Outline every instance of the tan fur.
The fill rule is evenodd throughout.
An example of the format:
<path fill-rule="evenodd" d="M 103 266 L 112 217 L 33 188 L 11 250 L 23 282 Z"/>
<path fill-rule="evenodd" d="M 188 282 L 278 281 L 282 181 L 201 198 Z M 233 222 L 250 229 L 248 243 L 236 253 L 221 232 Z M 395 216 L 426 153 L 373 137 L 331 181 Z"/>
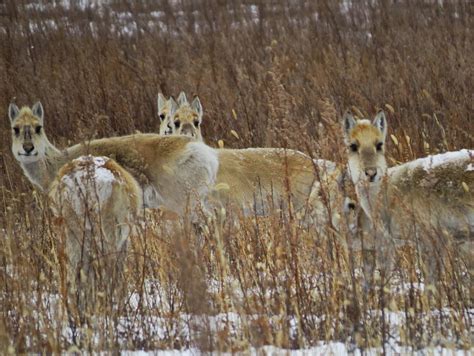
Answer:
<path fill-rule="evenodd" d="M 171 103 L 170 99 L 167 100 L 160 92 L 158 95 L 158 116 L 160 124 L 159 127 L 159 134 L 162 135 L 166 135 L 171 134 L 173 133 L 173 129 L 170 123 L 170 118 L 169 116 L 171 107 Z"/>
<path fill-rule="evenodd" d="M 474 163 L 474 151 L 470 152 L 470 158 L 468 153 L 462 157 L 450 159 L 444 164 L 430 168 L 425 168 L 415 161 L 393 168 L 389 172 L 389 184 L 387 188 L 387 198 L 393 201 L 393 206 L 406 211 L 414 211 L 419 217 L 432 226 L 441 228 L 460 238 L 474 236 L 474 171 L 467 168 Z M 403 218 L 403 214 L 397 219 Z M 424 160 L 425 164 L 429 158 Z M 393 200 L 401 200 L 399 202 Z"/>
<path fill-rule="evenodd" d="M 388 170 L 383 149 L 377 151 L 376 144 L 384 143 L 385 135 L 376 125 L 381 121 L 371 124 L 368 120 L 356 121 L 346 114 L 344 120 L 345 139 L 348 146 L 349 170 L 356 189 L 358 200 L 370 222 L 366 227 L 375 228 L 388 234 L 393 238 L 412 238 L 417 233 L 432 237 L 447 234 L 459 239 L 461 245 L 472 240 L 474 233 L 474 172 L 471 168 L 474 164 L 474 151 L 467 150 L 429 157 L 394 167 Z M 377 173 L 373 180 L 366 174 L 369 169 Z M 351 145 L 358 144 L 357 152 L 353 152 Z M 383 115 L 382 128 L 386 130 L 386 123 Z M 429 164 L 440 160 L 444 163 Z"/>
<path fill-rule="evenodd" d="M 346 143 L 348 146 L 348 157 L 350 174 L 355 184 L 364 181 L 372 179 L 378 181 L 387 170 L 386 160 L 384 154 L 384 134 L 368 120 L 359 120 L 346 135 Z"/>
<path fill-rule="evenodd" d="M 352 129 L 349 136 L 351 141 L 356 142 L 364 147 L 370 147 L 380 141 L 384 139 L 382 133 L 367 120 L 360 120 L 357 126 Z"/>
<path fill-rule="evenodd" d="M 202 141 L 202 137 L 201 132 L 199 118 L 198 114 L 188 105 L 179 108 L 170 121 L 175 125 L 174 133 L 180 135 L 188 135 Z"/>
<path fill-rule="evenodd" d="M 331 165 L 324 167 L 312 161 L 309 157 L 298 151 L 273 148 L 254 148 L 250 149 L 222 149 L 218 150 L 220 164 L 217 176 L 217 185 L 221 202 L 225 204 L 230 203 L 242 207 L 250 213 L 255 212 L 262 214 L 273 204 L 275 208 L 287 205 L 291 201 L 295 210 L 299 211 L 306 207 L 313 207 L 318 214 L 325 215 L 325 208 L 319 195 L 321 189 L 334 188 L 337 175 Z"/>
<path fill-rule="evenodd" d="M 188 103 L 184 93 L 181 94 L 177 104 L 171 97 L 170 102 L 170 124 L 173 130 L 173 134 L 178 135 L 183 135 L 192 137 L 199 141 L 204 141 L 201 133 L 202 111 L 202 107 L 198 97 L 195 97 L 191 104 Z"/>
<path fill-rule="evenodd" d="M 219 169 L 217 175 L 216 190 L 213 194 L 214 199 L 224 206 L 229 205 L 243 209 L 246 214 L 267 214 L 272 204 L 276 208 L 287 206 L 290 201 L 293 206 L 294 211 L 303 212 L 308 207 L 308 212 L 319 223 L 323 224 L 328 221 L 328 206 L 335 203 L 337 196 L 336 191 L 339 172 L 332 162 L 319 160 L 313 161 L 306 155 L 298 151 L 273 148 L 253 148 L 249 149 L 218 149 L 219 163 Z M 195 140 L 202 140 L 200 125 L 202 113 L 195 109 L 184 100 L 178 104 L 171 104 L 178 109 L 171 113 L 172 122 L 179 121 L 180 127 L 174 130 L 175 135 L 184 135 L 182 128 L 187 124 Z M 337 213 L 334 211 L 330 214 L 336 217 Z"/>
<path fill-rule="evenodd" d="M 102 289 L 97 284 L 97 272 L 106 272 L 102 277 L 102 282 L 105 288 L 113 288 L 123 270 L 129 235 L 142 206 L 141 195 L 141 190 L 136 181 L 131 175 L 113 160 L 105 157 L 82 156 L 64 165 L 59 171 L 51 186 L 49 194 L 52 209 L 65 232 L 65 249 L 68 261 L 68 280 L 70 284 L 70 291 L 74 294 L 78 288 L 83 289 L 86 298 L 93 298 L 92 292 Z M 81 283 L 81 274 L 87 278 L 84 284 Z M 112 293 L 112 289 L 105 292 Z"/>
<path fill-rule="evenodd" d="M 142 134 L 129 136 L 106 138 L 70 147 L 67 151 L 68 156 L 75 157 L 84 153 L 96 155 L 104 155 L 114 159 L 133 174 L 141 185 L 145 187 L 145 203 L 147 207 L 159 207 L 163 205 L 168 209 L 180 213 L 184 213 L 185 209 L 193 206 L 188 206 L 188 202 L 204 196 L 213 184 L 218 163 L 214 151 L 201 143 L 189 141 L 187 137 L 173 136 L 164 137 L 151 134 Z M 147 187 L 153 188 L 152 192 L 148 193 Z M 204 155 L 209 155 L 209 157 L 200 157 Z"/>
<path fill-rule="evenodd" d="M 154 134 L 140 134 L 100 139 L 79 144 L 62 151 L 57 150 L 48 140 L 44 132 L 38 135 L 33 135 L 33 141 L 38 154 L 33 156 L 25 156 L 21 154 L 24 150 L 23 144 L 30 141 L 26 138 L 13 133 L 13 152 L 29 179 L 46 192 L 58 171 L 64 164 L 77 157 L 85 155 L 106 156 L 113 159 L 132 174 L 142 187 L 145 207 L 163 207 L 181 214 L 205 197 L 209 189 L 214 183 L 218 165 L 217 156 L 214 150 L 200 142 L 195 142 L 191 138 L 179 136 L 169 136 L 165 137 Z M 29 108 L 24 108 L 12 119 L 12 127 L 23 125 L 24 121 L 38 120 Z"/>

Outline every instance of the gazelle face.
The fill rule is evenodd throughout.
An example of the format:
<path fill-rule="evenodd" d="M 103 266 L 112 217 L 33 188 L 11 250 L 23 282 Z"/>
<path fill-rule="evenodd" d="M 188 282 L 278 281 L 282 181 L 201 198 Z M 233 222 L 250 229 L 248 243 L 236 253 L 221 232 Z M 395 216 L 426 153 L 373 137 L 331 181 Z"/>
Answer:
<path fill-rule="evenodd" d="M 201 126 L 203 111 L 199 98 L 196 97 L 190 105 L 186 101 L 180 104 L 171 99 L 171 107 L 170 122 L 173 127 L 173 133 L 179 135 L 184 135 L 192 137 L 202 142 Z"/>
<path fill-rule="evenodd" d="M 162 95 L 164 94 L 159 93 L 157 103 L 158 101 L 158 115 L 160 122 L 159 134 L 162 135 L 167 135 L 172 134 L 173 131 L 169 120 L 169 113 L 171 104 L 170 99 L 168 100 Z"/>
<path fill-rule="evenodd" d="M 12 151 L 15 157 L 19 162 L 26 163 L 32 163 L 44 158 L 47 144 L 47 139 L 44 133 L 43 126 L 43 108 L 40 102 L 37 102 L 31 109 L 28 107 L 23 107 L 20 111 L 14 103 L 10 104 L 9 109 L 9 115 L 12 131 Z"/>
<path fill-rule="evenodd" d="M 158 115 L 160 122 L 159 135 L 170 135 L 174 133 L 174 127 L 170 120 L 170 114 L 172 98 L 165 100 L 167 99 L 159 92 L 157 101 L 158 105 Z M 186 95 L 182 90 L 178 97 L 178 101 L 177 106 L 178 108 L 183 105 L 189 105 L 187 101 Z"/>
<path fill-rule="evenodd" d="M 343 127 L 348 153 L 348 161 L 350 173 L 352 180 L 355 184 L 363 182 L 372 183 L 378 183 L 387 171 L 387 166 L 384 147 L 387 129 L 385 114 L 382 111 L 377 114 L 372 123 L 366 119 L 356 121 L 350 112 L 343 115 Z"/>

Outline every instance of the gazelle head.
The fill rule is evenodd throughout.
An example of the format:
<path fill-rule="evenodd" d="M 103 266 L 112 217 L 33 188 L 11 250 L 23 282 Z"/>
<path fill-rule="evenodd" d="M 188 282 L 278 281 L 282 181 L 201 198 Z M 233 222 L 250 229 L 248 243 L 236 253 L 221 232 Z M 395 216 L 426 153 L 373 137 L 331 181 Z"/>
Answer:
<path fill-rule="evenodd" d="M 35 162 L 45 157 L 46 149 L 49 143 L 43 128 L 43 120 L 44 112 L 41 102 L 36 102 L 31 109 L 28 107 L 24 107 L 20 110 L 16 105 L 12 103 L 9 105 L 8 114 L 10 119 L 12 131 L 12 151 L 16 159 L 22 163 L 30 163 Z"/>
<path fill-rule="evenodd" d="M 178 98 L 178 103 L 172 98 L 170 99 L 171 103 L 170 116 L 170 122 L 173 127 L 173 133 L 179 135 L 186 135 L 194 138 L 202 142 L 201 127 L 203 112 L 201 103 L 197 95 L 190 105 L 187 101 L 184 94 L 184 99 L 180 96 Z"/>
<path fill-rule="evenodd" d="M 158 115 L 160 122 L 159 134 L 162 135 L 167 135 L 172 134 L 173 130 L 170 124 L 169 119 L 170 104 L 171 104 L 170 100 L 166 100 L 162 93 L 159 93 L 157 102 L 158 104 Z"/>
<path fill-rule="evenodd" d="M 345 113 L 342 120 L 345 142 L 348 149 L 348 161 L 350 173 L 353 182 L 356 184 L 363 182 L 372 183 L 378 183 L 387 171 L 387 165 L 384 148 L 387 130 L 387 123 L 385 115 L 383 111 L 379 111 L 372 122 L 366 119 L 356 121 L 350 112 Z"/>
<path fill-rule="evenodd" d="M 160 124 L 159 133 L 161 135 L 169 135 L 174 133 L 174 128 L 170 121 L 171 97 L 167 100 L 162 93 L 159 93 L 157 102 L 158 104 L 158 116 L 160 120 Z M 178 97 L 177 102 L 178 100 L 177 106 L 179 107 L 184 104 L 188 104 L 187 100 L 186 95 L 182 90 Z"/>

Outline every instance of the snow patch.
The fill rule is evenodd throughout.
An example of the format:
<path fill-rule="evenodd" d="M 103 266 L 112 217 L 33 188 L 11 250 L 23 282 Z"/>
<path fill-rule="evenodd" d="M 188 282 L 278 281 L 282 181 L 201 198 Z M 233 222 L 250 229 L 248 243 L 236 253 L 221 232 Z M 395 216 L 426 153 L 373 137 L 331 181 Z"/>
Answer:
<path fill-rule="evenodd" d="M 421 163 L 424 169 L 428 171 L 428 170 L 444 165 L 467 159 L 474 157 L 474 151 L 469 152 L 471 151 L 464 149 L 463 150 L 443 153 L 444 154 L 433 155 L 423 158 Z"/>
<path fill-rule="evenodd" d="M 167 301 L 175 300 L 175 289 L 161 284 L 159 280 L 145 280 L 144 286 L 138 291 L 131 291 L 128 298 L 129 304 L 126 312 L 118 316 L 116 327 L 117 341 L 122 347 L 130 347 L 130 338 L 132 334 L 135 342 L 145 341 L 151 336 L 157 341 L 167 341 L 172 336 L 180 340 L 180 344 L 189 345 L 181 349 L 148 350 L 151 354 L 175 355 L 188 354 L 193 355 L 203 353 L 194 345 L 194 335 L 204 328 L 214 337 L 224 330 L 231 335 L 239 335 L 246 328 L 260 319 L 263 315 L 232 312 L 212 314 L 212 315 L 177 312 Z M 419 349 L 402 345 L 402 333 L 405 328 L 410 313 L 385 309 L 383 315 L 381 310 L 367 310 L 367 319 L 385 319 L 388 337 L 384 345 L 389 355 L 410 354 L 429 355 L 433 354 L 450 355 L 461 355 L 472 354 L 473 348 L 463 350 L 458 348 L 453 334 L 451 347 L 429 346 Z M 252 355 L 260 355 L 265 354 L 280 355 L 378 355 L 382 353 L 382 347 L 375 347 L 364 349 L 358 348 L 351 339 L 343 340 L 312 340 L 310 345 L 297 349 L 286 349 L 270 345 L 256 348 L 252 347 L 242 353 Z M 56 293 L 38 292 L 36 288 L 32 288 L 32 293 L 26 293 L 21 296 L 30 302 L 33 307 L 32 320 L 40 326 L 55 329 L 66 342 L 71 342 L 73 332 L 62 311 L 62 297 Z M 458 318 L 472 318 L 473 308 L 461 312 L 447 308 L 442 308 L 418 314 L 424 324 L 432 320 Z M 298 334 L 298 317 L 291 315 L 282 316 L 277 314 L 269 314 L 268 318 L 270 325 L 281 325 L 282 321 L 288 322 L 289 334 L 293 340 Z M 77 328 L 77 334 L 87 333 L 93 342 L 98 342 L 108 320 L 102 316 L 94 316 L 94 324 L 99 327 L 92 329 Z M 329 317 L 324 314 L 306 316 L 318 324 Z M 121 355 L 143 355 L 143 350 L 122 351 Z M 247 290 L 251 295 L 260 291 Z M 151 311 L 141 316 L 141 310 Z M 446 341 L 451 342 L 451 336 Z"/>
<path fill-rule="evenodd" d="M 73 171 L 61 177 L 61 182 L 63 186 L 63 198 L 71 202 L 75 212 L 79 214 L 84 214 L 84 201 L 93 198 L 97 199 L 96 203 L 101 205 L 111 197 L 113 184 L 117 180 L 112 172 L 104 166 L 109 159 L 106 157 L 94 157 L 90 156 L 81 156 L 71 162 L 75 165 Z"/>
<path fill-rule="evenodd" d="M 463 149 L 458 151 L 453 151 L 435 155 L 430 155 L 426 157 L 417 159 L 399 166 L 393 167 L 394 168 L 403 166 L 409 169 L 415 169 L 421 167 L 426 171 L 442 166 L 447 165 L 453 165 L 464 164 L 468 160 L 474 161 L 474 150 Z M 469 163 L 465 171 L 473 170 L 473 163 Z"/>
<path fill-rule="evenodd" d="M 109 161 L 109 157 L 100 157 L 94 156 L 88 155 L 90 156 L 82 156 L 72 161 L 85 166 L 90 166 L 83 170 L 83 169 L 76 171 L 75 177 L 82 178 L 86 174 L 90 172 L 94 171 L 94 180 L 104 182 L 112 182 L 116 180 L 114 174 L 107 168 L 103 166 Z M 89 168 L 89 172 L 87 171 Z"/>

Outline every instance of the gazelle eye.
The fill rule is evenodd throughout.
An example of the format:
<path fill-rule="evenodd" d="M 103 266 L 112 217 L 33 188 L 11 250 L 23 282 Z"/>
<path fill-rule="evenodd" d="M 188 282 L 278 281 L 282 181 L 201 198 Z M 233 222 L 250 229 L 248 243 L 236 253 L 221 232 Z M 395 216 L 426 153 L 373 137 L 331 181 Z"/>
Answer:
<path fill-rule="evenodd" d="M 165 114 L 160 114 L 159 117 L 162 122 L 165 118 L 166 117 Z"/>
<path fill-rule="evenodd" d="M 349 146 L 351 151 L 353 152 L 357 152 L 358 150 L 358 145 L 354 143 Z"/>
<path fill-rule="evenodd" d="M 40 134 L 41 132 L 42 126 L 36 126 L 35 129 L 36 134 Z"/>
<path fill-rule="evenodd" d="M 16 136 L 17 135 L 18 136 L 20 132 L 20 129 L 18 127 L 14 127 L 13 129 Z"/>
<path fill-rule="evenodd" d="M 181 121 L 177 120 L 174 122 L 175 127 L 178 128 L 179 128 L 181 123 L 179 122 Z"/>
<path fill-rule="evenodd" d="M 382 151 L 383 145 L 383 144 L 384 143 L 380 142 L 376 144 L 376 150 L 378 151 Z"/>
<path fill-rule="evenodd" d="M 197 119 L 193 121 L 194 126 L 197 128 L 199 125 L 199 119 L 198 121 Z"/>

